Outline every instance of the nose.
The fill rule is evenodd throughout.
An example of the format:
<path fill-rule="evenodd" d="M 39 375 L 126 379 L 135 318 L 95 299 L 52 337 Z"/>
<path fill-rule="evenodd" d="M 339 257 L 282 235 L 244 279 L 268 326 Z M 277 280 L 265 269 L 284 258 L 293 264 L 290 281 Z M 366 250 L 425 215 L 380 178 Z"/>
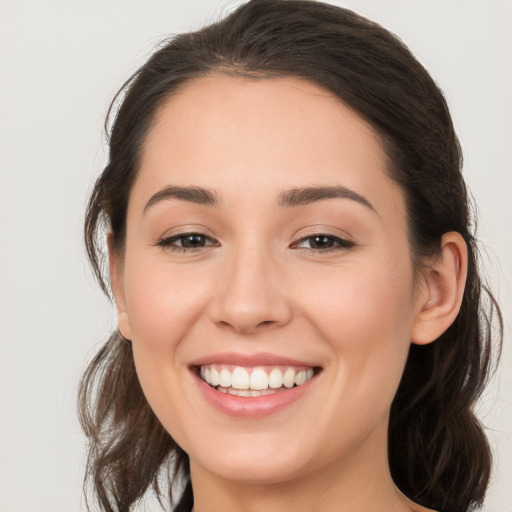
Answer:
<path fill-rule="evenodd" d="M 292 309 L 287 293 L 282 271 L 269 255 L 251 251 L 240 251 L 225 262 L 225 270 L 222 274 L 223 278 L 216 282 L 217 288 L 211 309 L 213 321 L 224 328 L 228 328 L 242 334 L 254 334 L 266 331 L 273 328 L 286 325 L 292 317 Z"/>

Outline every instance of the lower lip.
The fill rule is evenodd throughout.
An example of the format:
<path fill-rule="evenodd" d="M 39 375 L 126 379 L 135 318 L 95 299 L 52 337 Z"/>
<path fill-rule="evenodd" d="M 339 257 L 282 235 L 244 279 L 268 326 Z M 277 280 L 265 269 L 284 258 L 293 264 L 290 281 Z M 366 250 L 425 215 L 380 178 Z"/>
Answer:
<path fill-rule="evenodd" d="M 235 417 L 253 419 L 268 416 L 278 412 L 297 401 L 309 391 L 317 379 L 316 374 L 312 379 L 301 385 L 285 390 L 266 395 L 255 397 L 242 397 L 218 391 L 209 385 L 193 373 L 196 382 L 205 399 L 214 407 L 223 413 Z"/>

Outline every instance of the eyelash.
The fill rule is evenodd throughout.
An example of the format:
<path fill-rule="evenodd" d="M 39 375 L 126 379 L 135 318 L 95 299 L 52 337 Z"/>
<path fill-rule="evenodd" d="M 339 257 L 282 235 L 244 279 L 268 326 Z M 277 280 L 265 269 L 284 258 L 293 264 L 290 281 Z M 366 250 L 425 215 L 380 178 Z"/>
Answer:
<path fill-rule="evenodd" d="M 179 234 L 164 238 L 154 245 L 167 249 L 169 249 L 173 252 L 197 252 L 203 250 L 208 247 L 218 247 L 220 244 L 214 241 L 208 236 L 202 233 L 197 232 L 179 233 Z M 335 247 L 330 247 L 326 249 L 319 249 L 303 247 L 301 248 L 313 254 L 319 253 L 323 254 L 343 250 L 347 250 L 355 246 L 355 243 L 332 234 L 324 233 L 315 233 L 302 238 L 292 244 L 293 247 L 308 240 L 323 238 L 323 242 L 328 242 L 335 244 Z M 183 241 L 186 237 L 201 237 L 203 241 L 208 240 L 214 242 L 209 244 L 196 247 L 186 247 L 174 244 L 179 240 Z"/>
<path fill-rule="evenodd" d="M 324 243 L 327 239 L 331 243 L 335 244 L 335 247 L 330 247 L 326 249 L 302 248 L 314 254 L 319 253 L 323 254 L 338 251 L 342 251 L 347 250 L 355 246 L 354 242 L 347 240 L 338 236 L 327 233 L 315 233 L 302 238 L 296 242 L 291 245 L 296 246 L 300 243 L 308 240 L 310 241 L 313 239 L 323 239 Z"/>
<path fill-rule="evenodd" d="M 183 240 L 188 237 L 200 237 L 204 240 L 213 240 L 206 235 L 202 233 L 196 232 L 188 232 L 186 233 L 179 233 L 179 234 L 164 238 L 157 242 L 155 245 L 168 249 L 174 252 L 195 252 L 203 250 L 206 247 L 214 247 L 219 245 L 217 241 L 211 244 L 197 247 L 186 247 L 175 245 L 176 241 Z"/>

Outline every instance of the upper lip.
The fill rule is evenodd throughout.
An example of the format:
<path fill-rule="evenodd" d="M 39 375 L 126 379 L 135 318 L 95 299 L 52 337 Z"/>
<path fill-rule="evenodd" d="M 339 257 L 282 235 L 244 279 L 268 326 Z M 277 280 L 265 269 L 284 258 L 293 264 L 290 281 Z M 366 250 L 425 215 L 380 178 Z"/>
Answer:
<path fill-rule="evenodd" d="M 319 365 L 306 361 L 270 353 L 242 354 L 234 352 L 221 352 L 202 357 L 190 362 L 190 366 L 195 367 L 212 364 L 226 364 L 238 366 L 252 367 L 261 366 L 275 366 L 282 365 L 302 367 L 319 367 Z"/>

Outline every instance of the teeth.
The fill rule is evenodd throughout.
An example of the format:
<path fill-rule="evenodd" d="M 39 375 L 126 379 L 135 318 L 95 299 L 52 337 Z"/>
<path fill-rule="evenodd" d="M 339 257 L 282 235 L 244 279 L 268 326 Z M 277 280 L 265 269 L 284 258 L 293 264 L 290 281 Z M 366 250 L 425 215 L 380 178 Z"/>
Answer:
<path fill-rule="evenodd" d="M 292 388 L 294 384 L 295 378 L 295 372 L 293 368 L 287 368 L 284 375 L 283 376 L 283 385 L 287 388 Z"/>
<path fill-rule="evenodd" d="M 296 385 L 300 385 L 306 382 L 306 371 L 299 371 L 295 376 L 294 382 Z"/>
<path fill-rule="evenodd" d="M 232 387 L 228 388 L 219 387 L 218 390 L 224 393 L 237 396 L 250 397 L 254 397 L 266 395 L 275 393 L 277 391 L 268 389 L 260 390 L 243 390 L 236 389 Z"/>
<path fill-rule="evenodd" d="M 239 396 L 259 396 L 271 393 L 283 387 L 289 389 L 295 386 L 299 386 L 310 380 L 314 375 L 314 368 L 275 367 L 271 369 L 267 367 L 245 368 L 240 366 L 230 367 L 219 365 L 205 365 L 200 368 L 200 375 L 203 380 L 220 391 L 226 393 Z"/>
<path fill-rule="evenodd" d="M 234 388 L 241 390 L 248 390 L 250 386 L 250 381 L 249 374 L 244 368 L 240 367 L 236 367 L 232 372 L 231 385 Z"/>
<path fill-rule="evenodd" d="M 266 372 L 263 369 L 257 368 L 251 373 L 249 385 L 250 389 L 255 390 L 263 390 L 268 388 L 269 378 Z"/>
<path fill-rule="evenodd" d="M 222 387 L 227 388 L 231 386 L 232 380 L 231 375 L 231 371 L 230 373 L 226 368 L 222 369 L 219 375 L 219 385 Z"/>
<path fill-rule="evenodd" d="M 275 368 L 270 372 L 269 377 L 269 387 L 275 389 L 282 387 L 283 383 L 283 375 L 280 369 Z"/>

